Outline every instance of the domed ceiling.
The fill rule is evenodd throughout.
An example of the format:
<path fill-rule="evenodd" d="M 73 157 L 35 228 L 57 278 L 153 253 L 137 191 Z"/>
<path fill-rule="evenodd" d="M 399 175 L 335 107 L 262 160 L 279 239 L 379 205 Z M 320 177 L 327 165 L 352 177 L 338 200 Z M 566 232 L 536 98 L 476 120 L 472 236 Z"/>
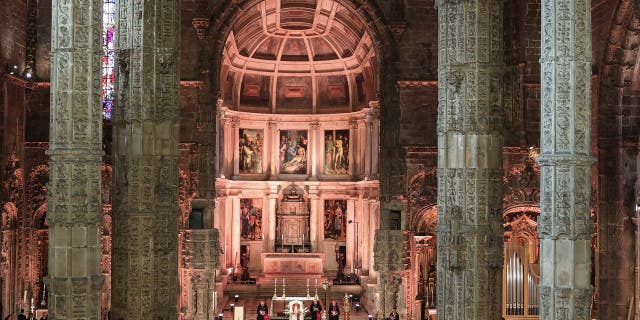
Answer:
<path fill-rule="evenodd" d="M 244 111 L 272 113 L 328 113 L 353 111 L 360 109 L 373 99 L 375 84 L 375 53 L 365 27 L 357 15 L 334 0 L 265 0 L 245 10 L 234 23 L 225 46 L 222 70 L 223 97 L 227 106 Z"/>

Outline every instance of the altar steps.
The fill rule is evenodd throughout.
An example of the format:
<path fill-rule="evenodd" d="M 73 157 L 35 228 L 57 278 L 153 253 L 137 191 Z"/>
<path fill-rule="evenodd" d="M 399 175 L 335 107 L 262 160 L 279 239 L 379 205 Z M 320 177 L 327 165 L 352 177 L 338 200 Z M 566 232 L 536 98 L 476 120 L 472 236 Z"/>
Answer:
<path fill-rule="evenodd" d="M 257 318 L 257 314 L 256 310 L 260 300 L 260 298 L 254 297 L 249 297 L 245 298 L 240 298 L 238 302 L 234 305 L 245 307 L 245 320 L 252 320 Z M 368 316 L 367 312 L 363 308 L 359 311 L 355 311 L 350 314 L 350 320 L 368 320 Z M 233 319 L 233 313 L 230 309 L 226 311 L 225 310 L 223 319 Z M 265 299 L 268 305 L 270 305 L 270 299 Z M 341 315 L 341 319 L 344 319 L 344 311 Z M 230 303 L 233 303 L 233 298 L 230 298 Z M 306 296 L 306 282 L 304 287 L 305 291 Z M 342 307 L 342 303 L 339 303 L 340 307 Z M 319 296 L 321 295 L 319 291 Z"/>

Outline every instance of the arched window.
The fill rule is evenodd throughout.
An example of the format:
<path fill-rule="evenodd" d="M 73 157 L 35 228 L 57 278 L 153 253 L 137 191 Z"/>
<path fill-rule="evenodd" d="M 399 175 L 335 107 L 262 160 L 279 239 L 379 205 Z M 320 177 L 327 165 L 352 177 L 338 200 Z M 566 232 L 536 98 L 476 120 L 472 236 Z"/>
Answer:
<path fill-rule="evenodd" d="M 115 57 L 114 42 L 116 15 L 116 0 L 104 0 L 103 5 L 103 49 L 102 72 L 102 92 L 103 118 L 107 120 L 111 120 L 111 114 L 115 93 L 114 87 L 115 83 L 114 69 L 115 65 Z"/>

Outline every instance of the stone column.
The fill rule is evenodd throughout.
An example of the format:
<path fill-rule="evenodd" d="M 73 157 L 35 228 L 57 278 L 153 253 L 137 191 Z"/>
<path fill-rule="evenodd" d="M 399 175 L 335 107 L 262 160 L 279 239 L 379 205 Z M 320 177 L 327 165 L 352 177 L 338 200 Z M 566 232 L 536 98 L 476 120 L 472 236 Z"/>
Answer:
<path fill-rule="evenodd" d="M 224 165 L 225 157 L 224 159 L 225 151 L 225 135 L 226 131 L 225 126 L 225 113 L 227 108 L 221 106 L 217 108 L 216 135 L 216 148 L 215 146 L 216 153 L 215 164 L 216 176 L 219 177 L 224 176 Z"/>
<path fill-rule="evenodd" d="M 349 152 L 347 162 L 348 160 L 349 172 L 350 177 L 351 175 L 352 180 L 356 180 L 358 174 L 356 161 L 356 154 L 358 145 L 357 141 L 358 121 L 353 119 L 349 120 L 349 138 L 348 143 L 349 141 L 348 152 Z"/>
<path fill-rule="evenodd" d="M 540 240 L 540 267 L 541 277 L 539 286 L 540 296 L 540 319 L 590 319 L 590 305 L 593 290 L 591 284 L 591 235 L 594 227 L 590 216 L 592 148 L 591 143 L 591 8 L 589 0 L 542 0 L 542 31 L 541 66 L 542 72 L 541 95 L 541 154 L 538 159 L 541 169 L 540 215 L 538 219 L 538 229 Z"/>
<path fill-rule="evenodd" d="M 310 210 L 310 229 L 309 235 L 311 247 L 311 252 L 318 252 L 318 232 L 324 232 L 324 228 L 320 221 L 319 216 L 322 212 L 322 210 L 319 210 L 319 191 L 317 185 L 312 185 L 314 186 L 310 186 L 309 192 Z"/>
<path fill-rule="evenodd" d="M 313 121 L 310 123 L 309 140 L 310 143 L 308 155 L 308 160 L 310 160 L 310 176 L 309 180 L 313 181 L 317 180 L 318 174 L 318 165 L 319 159 L 324 156 L 319 154 L 319 150 L 321 142 L 319 141 L 323 138 L 323 134 L 319 134 L 319 126 L 320 126 L 318 121 Z"/>
<path fill-rule="evenodd" d="M 80 0 L 70 2 L 54 1 L 52 5 L 51 60 L 51 117 L 48 155 L 50 168 L 47 220 L 49 224 L 48 276 L 45 281 L 49 290 L 49 313 L 52 319 L 101 319 L 101 290 L 104 280 L 101 271 L 101 243 L 100 232 L 102 220 L 101 187 L 102 139 L 102 106 L 100 102 L 101 89 L 100 85 L 102 54 L 102 1 Z"/>
<path fill-rule="evenodd" d="M 272 146 L 269 150 L 268 156 L 270 160 L 270 166 L 269 164 L 270 172 L 270 180 L 277 180 L 279 174 L 278 170 L 279 154 L 279 133 L 276 121 L 268 121 L 268 127 L 272 144 Z"/>
<path fill-rule="evenodd" d="M 503 64 L 502 13 L 503 4 L 501 0 L 481 0 L 473 1 L 437 0 L 439 25 L 439 60 L 438 161 L 438 257 L 437 262 L 438 318 L 450 320 L 457 319 L 501 319 L 501 301 L 503 249 L 502 205 L 502 167 L 503 125 L 501 100 Z"/>
<path fill-rule="evenodd" d="M 378 101 L 372 101 L 368 104 L 371 109 L 370 114 L 370 124 L 371 128 L 370 130 L 371 144 L 369 145 L 370 151 L 370 158 L 371 162 L 370 167 L 370 180 L 377 180 L 379 176 L 379 171 L 378 173 L 379 165 L 379 158 L 380 136 L 380 107 Z"/>
<path fill-rule="evenodd" d="M 223 134 L 225 142 L 223 142 L 220 150 L 223 151 L 219 155 L 221 163 L 222 171 L 221 178 L 226 179 L 231 177 L 233 170 L 233 147 L 232 149 L 233 141 L 233 131 L 232 119 L 226 114 L 223 120 L 224 125 Z"/>
<path fill-rule="evenodd" d="M 233 207 L 232 220 L 231 224 L 232 226 L 231 235 L 232 233 L 231 242 L 231 253 L 232 265 L 234 269 L 234 272 L 238 272 L 238 268 L 240 264 L 240 258 L 241 236 L 241 217 L 240 198 L 234 195 L 232 198 Z"/>
<path fill-rule="evenodd" d="M 347 200 L 346 219 L 347 223 L 345 224 L 346 230 L 346 264 L 346 268 L 351 274 L 354 270 L 354 253 L 356 249 L 354 228 L 355 228 L 353 223 L 349 224 L 348 221 L 355 221 L 355 200 L 351 198 Z"/>
<path fill-rule="evenodd" d="M 373 150 L 372 137 L 372 124 L 373 118 L 370 110 L 367 110 L 365 114 L 364 125 L 364 130 L 363 134 L 364 138 L 364 147 L 362 151 L 364 154 L 364 176 L 365 180 L 371 179 L 372 156 L 373 158 L 375 151 Z"/>
<path fill-rule="evenodd" d="M 270 221 L 269 226 L 268 232 L 269 244 L 269 251 L 268 252 L 277 251 L 275 245 L 277 241 L 276 236 L 276 216 L 278 195 L 277 194 L 277 186 L 272 186 L 272 190 L 270 191 L 268 200 L 269 220 Z"/>
<path fill-rule="evenodd" d="M 178 201 L 179 80 L 179 25 L 180 9 L 178 0 L 151 0 L 143 2 L 134 1 L 120 3 L 118 15 L 117 38 L 118 84 L 118 103 L 114 110 L 113 126 L 114 134 L 114 173 L 115 195 L 113 199 L 112 308 L 113 319 L 139 320 L 144 319 L 177 319 L 178 289 L 178 219 L 180 215 Z"/>
<path fill-rule="evenodd" d="M 239 126 L 240 124 L 239 117 L 235 116 L 232 119 L 232 131 L 233 136 L 228 140 L 232 142 L 230 148 L 231 146 L 231 154 L 233 155 L 232 170 L 233 173 L 231 179 L 234 180 L 238 180 L 239 170 Z"/>

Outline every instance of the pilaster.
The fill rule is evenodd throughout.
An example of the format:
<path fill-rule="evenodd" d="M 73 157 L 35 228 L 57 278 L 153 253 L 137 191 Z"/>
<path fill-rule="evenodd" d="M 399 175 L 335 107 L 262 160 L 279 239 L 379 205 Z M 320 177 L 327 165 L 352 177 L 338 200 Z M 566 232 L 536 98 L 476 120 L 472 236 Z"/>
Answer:
<path fill-rule="evenodd" d="M 49 261 L 48 276 L 45 281 L 49 290 L 49 313 L 53 319 L 101 319 L 101 290 L 104 280 L 101 271 L 101 243 L 100 232 L 102 220 L 101 187 L 102 139 L 102 106 L 100 102 L 100 87 L 102 52 L 102 1 L 92 0 L 79 0 L 71 2 L 57 1 L 52 2 L 51 75 L 51 105 L 49 147 L 49 171 L 47 220 L 49 225 Z"/>
<path fill-rule="evenodd" d="M 503 117 L 501 108 L 503 61 L 502 15 L 503 1 L 495 0 L 461 1 L 455 0 L 437 0 L 439 25 L 439 50 L 438 167 L 438 256 L 437 260 L 438 318 L 450 320 L 475 319 L 499 319 L 501 315 L 501 301 L 503 250 L 502 204 L 502 175 Z"/>

